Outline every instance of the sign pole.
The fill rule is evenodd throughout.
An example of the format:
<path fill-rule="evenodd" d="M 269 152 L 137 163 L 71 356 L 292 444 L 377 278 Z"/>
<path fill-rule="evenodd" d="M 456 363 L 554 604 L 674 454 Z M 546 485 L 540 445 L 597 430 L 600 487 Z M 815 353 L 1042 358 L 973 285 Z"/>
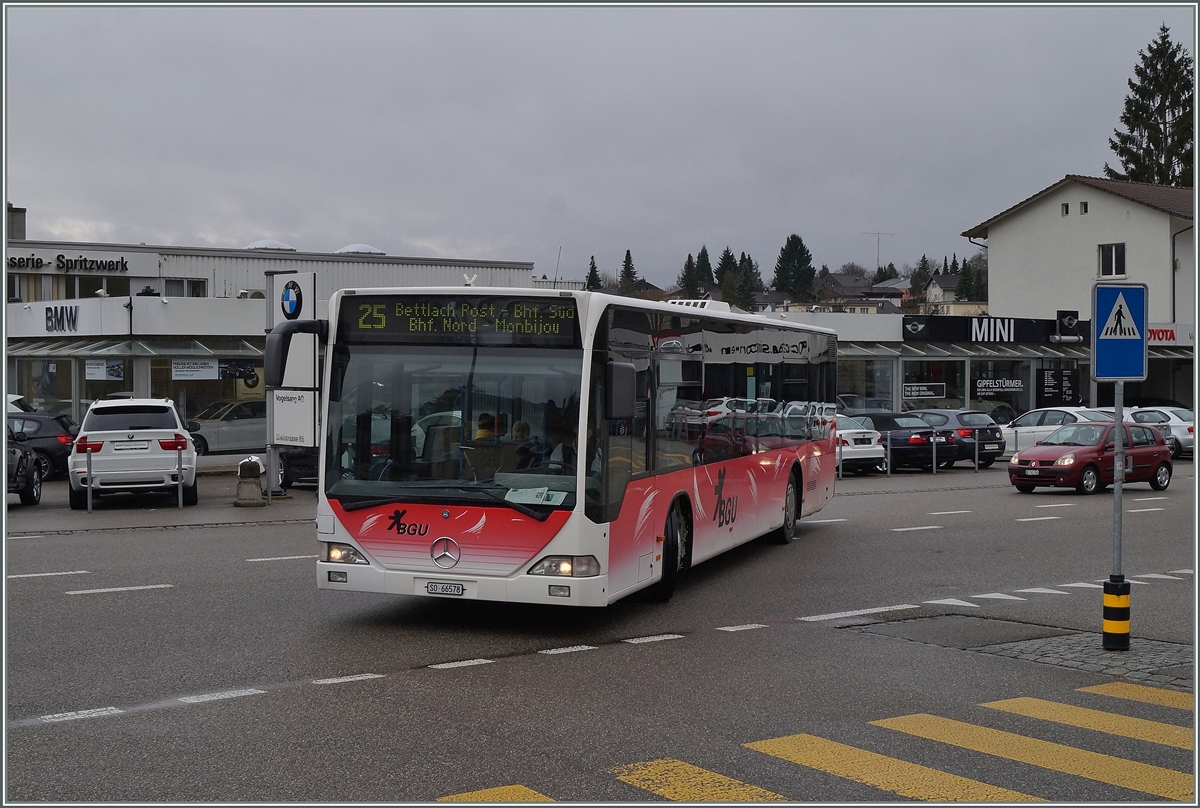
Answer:
<path fill-rule="evenodd" d="M 1122 573 L 1123 487 L 1125 476 L 1124 381 L 1145 381 L 1148 374 L 1147 333 L 1148 291 L 1146 284 L 1114 284 L 1098 283 L 1092 289 L 1092 329 L 1093 379 L 1098 382 L 1114 381 L 1113 446 L 1113 572 L 1103 586 L 1103 624 L 1102 643 L 1105 650 L 1127 651 L 1130 647 L 1130 602 L 1131 586 Z"/>

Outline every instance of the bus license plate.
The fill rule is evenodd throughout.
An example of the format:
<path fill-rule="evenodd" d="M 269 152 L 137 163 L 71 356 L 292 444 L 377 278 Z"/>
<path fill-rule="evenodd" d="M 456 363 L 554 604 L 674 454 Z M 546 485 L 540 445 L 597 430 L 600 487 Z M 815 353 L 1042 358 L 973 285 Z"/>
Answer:
<path fill-rule="evenodd" d="M 1038 469 L 1025 469 L 1025 476 L 1040 476 L 1040 470 Z"/>
<path fill-rule="evenodd" d="M 464 593 L 464 588 L 463 584 L 455 583 L 427 582 L 426 589 L 429 594 L 462 596 Z"/>

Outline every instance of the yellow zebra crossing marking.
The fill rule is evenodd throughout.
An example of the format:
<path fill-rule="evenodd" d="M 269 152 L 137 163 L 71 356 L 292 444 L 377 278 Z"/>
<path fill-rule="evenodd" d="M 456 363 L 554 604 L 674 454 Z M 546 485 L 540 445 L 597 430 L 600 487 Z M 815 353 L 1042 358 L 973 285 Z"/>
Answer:
<path fill-rule="evenodd" d="M 445 796 L 438 798 L 437 802 L 551 802 L 556 801 L 536 791 L 521 785 L 510 785 Z"/>
<path fill-rule="evenodd" d="M 979 705 L 986 707 L 1024 716 L 1174 747 L 1193 751 L 1193 732 L 1191 728 L 1095 710 L 1034 698 L 1023 697 L 986 703 Z"/>
<path fill-rule="evenodd" d="M 1192 775 L 1164 768 L 1049 742 L 927 714 L 915 714 L 869 722 L 874 725 L 1047 769 L 1180 801 L 1192 801 L 1194 792 Z"/>
<path fill-rule="evenodd" d="M 1080 688 L 1079 692 L 1086 692 L 1161 706 L 1173 707 L 1190 711 L 1194 710 L 1194 694 L 1134 684 L 1118 682 Z"/>
<path fill-rule="evenodd" d="M 916 800 L 939 802 L 1006 802 L 1043 801 L 1038 798 L 861 749 L 810 735 L 799 734 L 745 744 L 749 748 L 781 759 L 842 777 Z"/>
<path fill-rule="evenodd" d="M 660 759 L 617 767 L 608 771 L 624 782 L 673 801 L 690 802 L 764 802 L 787 801 L 783 796 L 675 759 Z"/>

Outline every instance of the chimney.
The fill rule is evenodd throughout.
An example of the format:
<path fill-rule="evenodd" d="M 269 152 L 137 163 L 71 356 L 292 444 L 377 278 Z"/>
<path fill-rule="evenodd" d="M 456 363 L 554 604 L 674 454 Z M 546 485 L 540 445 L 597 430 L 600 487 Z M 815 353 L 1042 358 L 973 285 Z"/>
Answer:
<path fill-rule="evenodd" d="M 26 240 L 26 209 L 14 207 L 10 201 L 7 205 L 7 239 L 13 239 Z"/>

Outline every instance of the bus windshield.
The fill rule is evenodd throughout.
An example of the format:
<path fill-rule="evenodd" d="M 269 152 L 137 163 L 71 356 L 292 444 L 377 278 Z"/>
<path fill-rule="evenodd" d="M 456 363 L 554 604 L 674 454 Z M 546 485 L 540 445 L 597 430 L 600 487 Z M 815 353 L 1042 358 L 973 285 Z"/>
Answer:
<path fill-rule="evenodd" d="M 576 500 L 576 437 L 578 433 L 583 351 L 576 348 L 493 347 L 466 345 L 420 346 L 348 342 L 334 346 L 326 441 L 326 495 L 348 509 L 393 502 L 465 504 L 503 504 L 533 515 L 544 515 L 557 508 L 572 509 Z"/>

